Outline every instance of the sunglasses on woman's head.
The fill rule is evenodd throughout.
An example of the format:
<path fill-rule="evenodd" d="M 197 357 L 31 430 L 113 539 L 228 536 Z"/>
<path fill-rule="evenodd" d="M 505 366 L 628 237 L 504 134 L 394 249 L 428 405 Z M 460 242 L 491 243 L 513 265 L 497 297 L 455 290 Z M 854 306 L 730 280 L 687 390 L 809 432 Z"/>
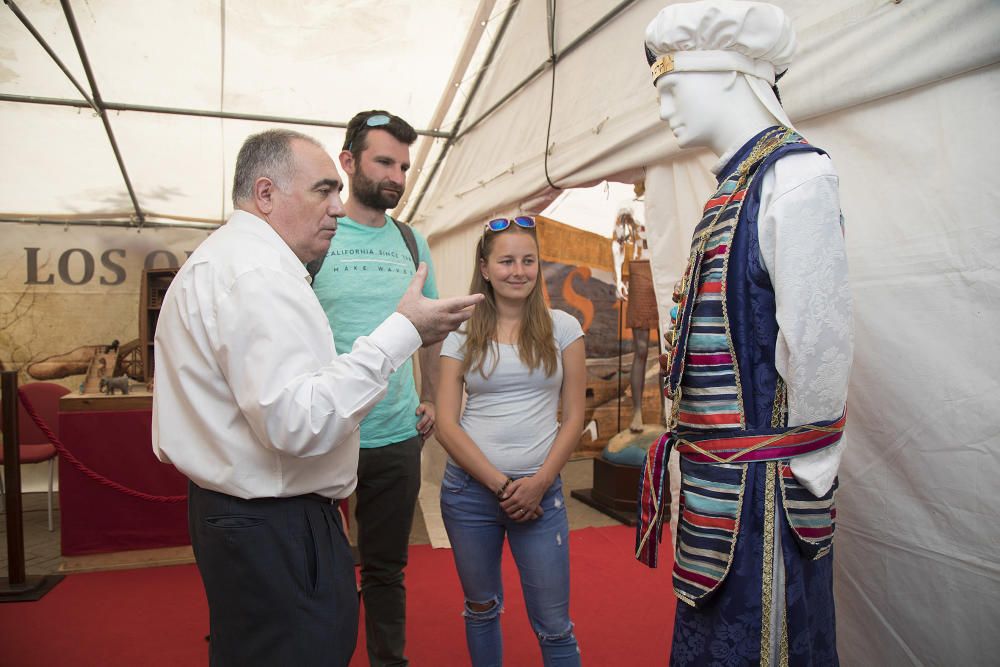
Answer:
<path fill-rule="evenodd" d="M 500 232 L 506 230 L 513 224 L 526 229 L 533 229 L 536 225 L 534 218 L 529 216 L 519 216 L 512 219 L 506 218 L 499 218 L 491 220 L 485 224 L 484 231 Z"/>

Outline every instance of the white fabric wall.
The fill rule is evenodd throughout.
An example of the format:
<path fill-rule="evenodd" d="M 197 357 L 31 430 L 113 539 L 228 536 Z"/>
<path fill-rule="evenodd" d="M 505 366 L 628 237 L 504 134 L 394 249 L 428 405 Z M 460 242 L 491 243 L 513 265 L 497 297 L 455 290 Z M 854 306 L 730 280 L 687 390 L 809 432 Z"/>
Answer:
<path fill-rule="evenodd" d="M 782 2 L 799 31 L 801 54 L 781 86 L 786 106 L 800 131 L 831 153 L 840 174 L 856 320 L 856 351 L 849 398 L 848 445 L 842 466 L 835 558 L 835 586 L 841 661 L 848 665 L 974 665 L 995 663 L 1000 639 L 1000 510 L 995 499 L 1000 489 L 1000 358 L 994 338 L 1000 322 L 1000 229 L 996 223 L 1000 196 L 990 183 L 1000 149 L 995 117 L 1000 104 L 1000 3 L 970 0 L 953 2 L 848 0 L 825 3 Z M 639 2 L 596 36 L 586 54 L 573 54 L 559 65 L 550 173 L 560 186 L 571 187 L 646 168 L 646 213 L 661 311 L 668 309 L 671 286 L 683 269 L 691 230 L 715 181 L 707 170 L 715 156 L 681 152 L 656 116 L 655 96 L 641 57 L 642 28 L 665 2 Z M 465 290 L 478 223 L 493 212 L 540 209 L 555 193 L 547 188 L 541 166 L 550 79 L 547 73 L 457 145 L 417 221 L 431 239 L 443 292 L 460 293 Z M 530 68 L 511 74 L 493 73 L 486 94 L 503 93 Z M 526 28 L 522 40 L 544 39 L 544 31 Z"/>

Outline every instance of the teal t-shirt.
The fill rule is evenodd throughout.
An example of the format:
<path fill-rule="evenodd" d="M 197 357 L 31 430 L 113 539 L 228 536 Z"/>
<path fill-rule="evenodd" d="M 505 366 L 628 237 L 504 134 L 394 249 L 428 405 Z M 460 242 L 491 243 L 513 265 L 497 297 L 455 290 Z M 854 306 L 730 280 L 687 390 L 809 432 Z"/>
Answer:
<path fill-rule="evenodd" d="M 390 218 L 386 215 L 386 225 L 376 228 L 360 224 L 347 217 L 338 218 L 338 227 L 322 267 L 313 282 L 313 288 L 331 324 L 338 353 L 350 352 L 357 338 L 369 334 L 393 312 L 415 273 L 414 262 L 401 234 Z M 360 447 L 375 448 L 399 442 L 417 435 L 415 411 L 420 402 L 415 383 L 411 358 L 390 376 L 387 394 L 362 421 L 360 428 Z M 429 271 L 423 292 L 429 298 L 439 297 L 427 242 L 419 232 L 413 229 L 420 261 L 427 262 Z"/>

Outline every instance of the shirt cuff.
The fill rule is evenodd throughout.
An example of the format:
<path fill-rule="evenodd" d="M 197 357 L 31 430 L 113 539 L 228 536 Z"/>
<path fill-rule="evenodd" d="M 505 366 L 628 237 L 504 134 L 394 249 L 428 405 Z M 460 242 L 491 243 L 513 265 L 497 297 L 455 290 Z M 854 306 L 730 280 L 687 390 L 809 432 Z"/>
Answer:
<path fill-rule="evenodd" d="M 404 316 L 398 312 L 394 312 L 367 337 L 375 345 L 386 355 L 394 371 L 407 361 L 423 344 L 419 334 L 413 324 Z"/>

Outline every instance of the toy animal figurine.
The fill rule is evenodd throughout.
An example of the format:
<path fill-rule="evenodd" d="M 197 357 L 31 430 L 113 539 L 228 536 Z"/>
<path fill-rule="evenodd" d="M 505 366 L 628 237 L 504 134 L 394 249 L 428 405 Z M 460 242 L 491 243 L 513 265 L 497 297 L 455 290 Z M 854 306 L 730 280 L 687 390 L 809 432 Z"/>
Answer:
<path fill-rule="evenodd" d="M 129 379 L 127 375 L 123 375 L 118 377 L 106 378 L 101 378 L 100 383 L 100 391 L 109 395 L 114 395 L 116 389 L 120 390 L 124 396 L 129 394 Z"/>

